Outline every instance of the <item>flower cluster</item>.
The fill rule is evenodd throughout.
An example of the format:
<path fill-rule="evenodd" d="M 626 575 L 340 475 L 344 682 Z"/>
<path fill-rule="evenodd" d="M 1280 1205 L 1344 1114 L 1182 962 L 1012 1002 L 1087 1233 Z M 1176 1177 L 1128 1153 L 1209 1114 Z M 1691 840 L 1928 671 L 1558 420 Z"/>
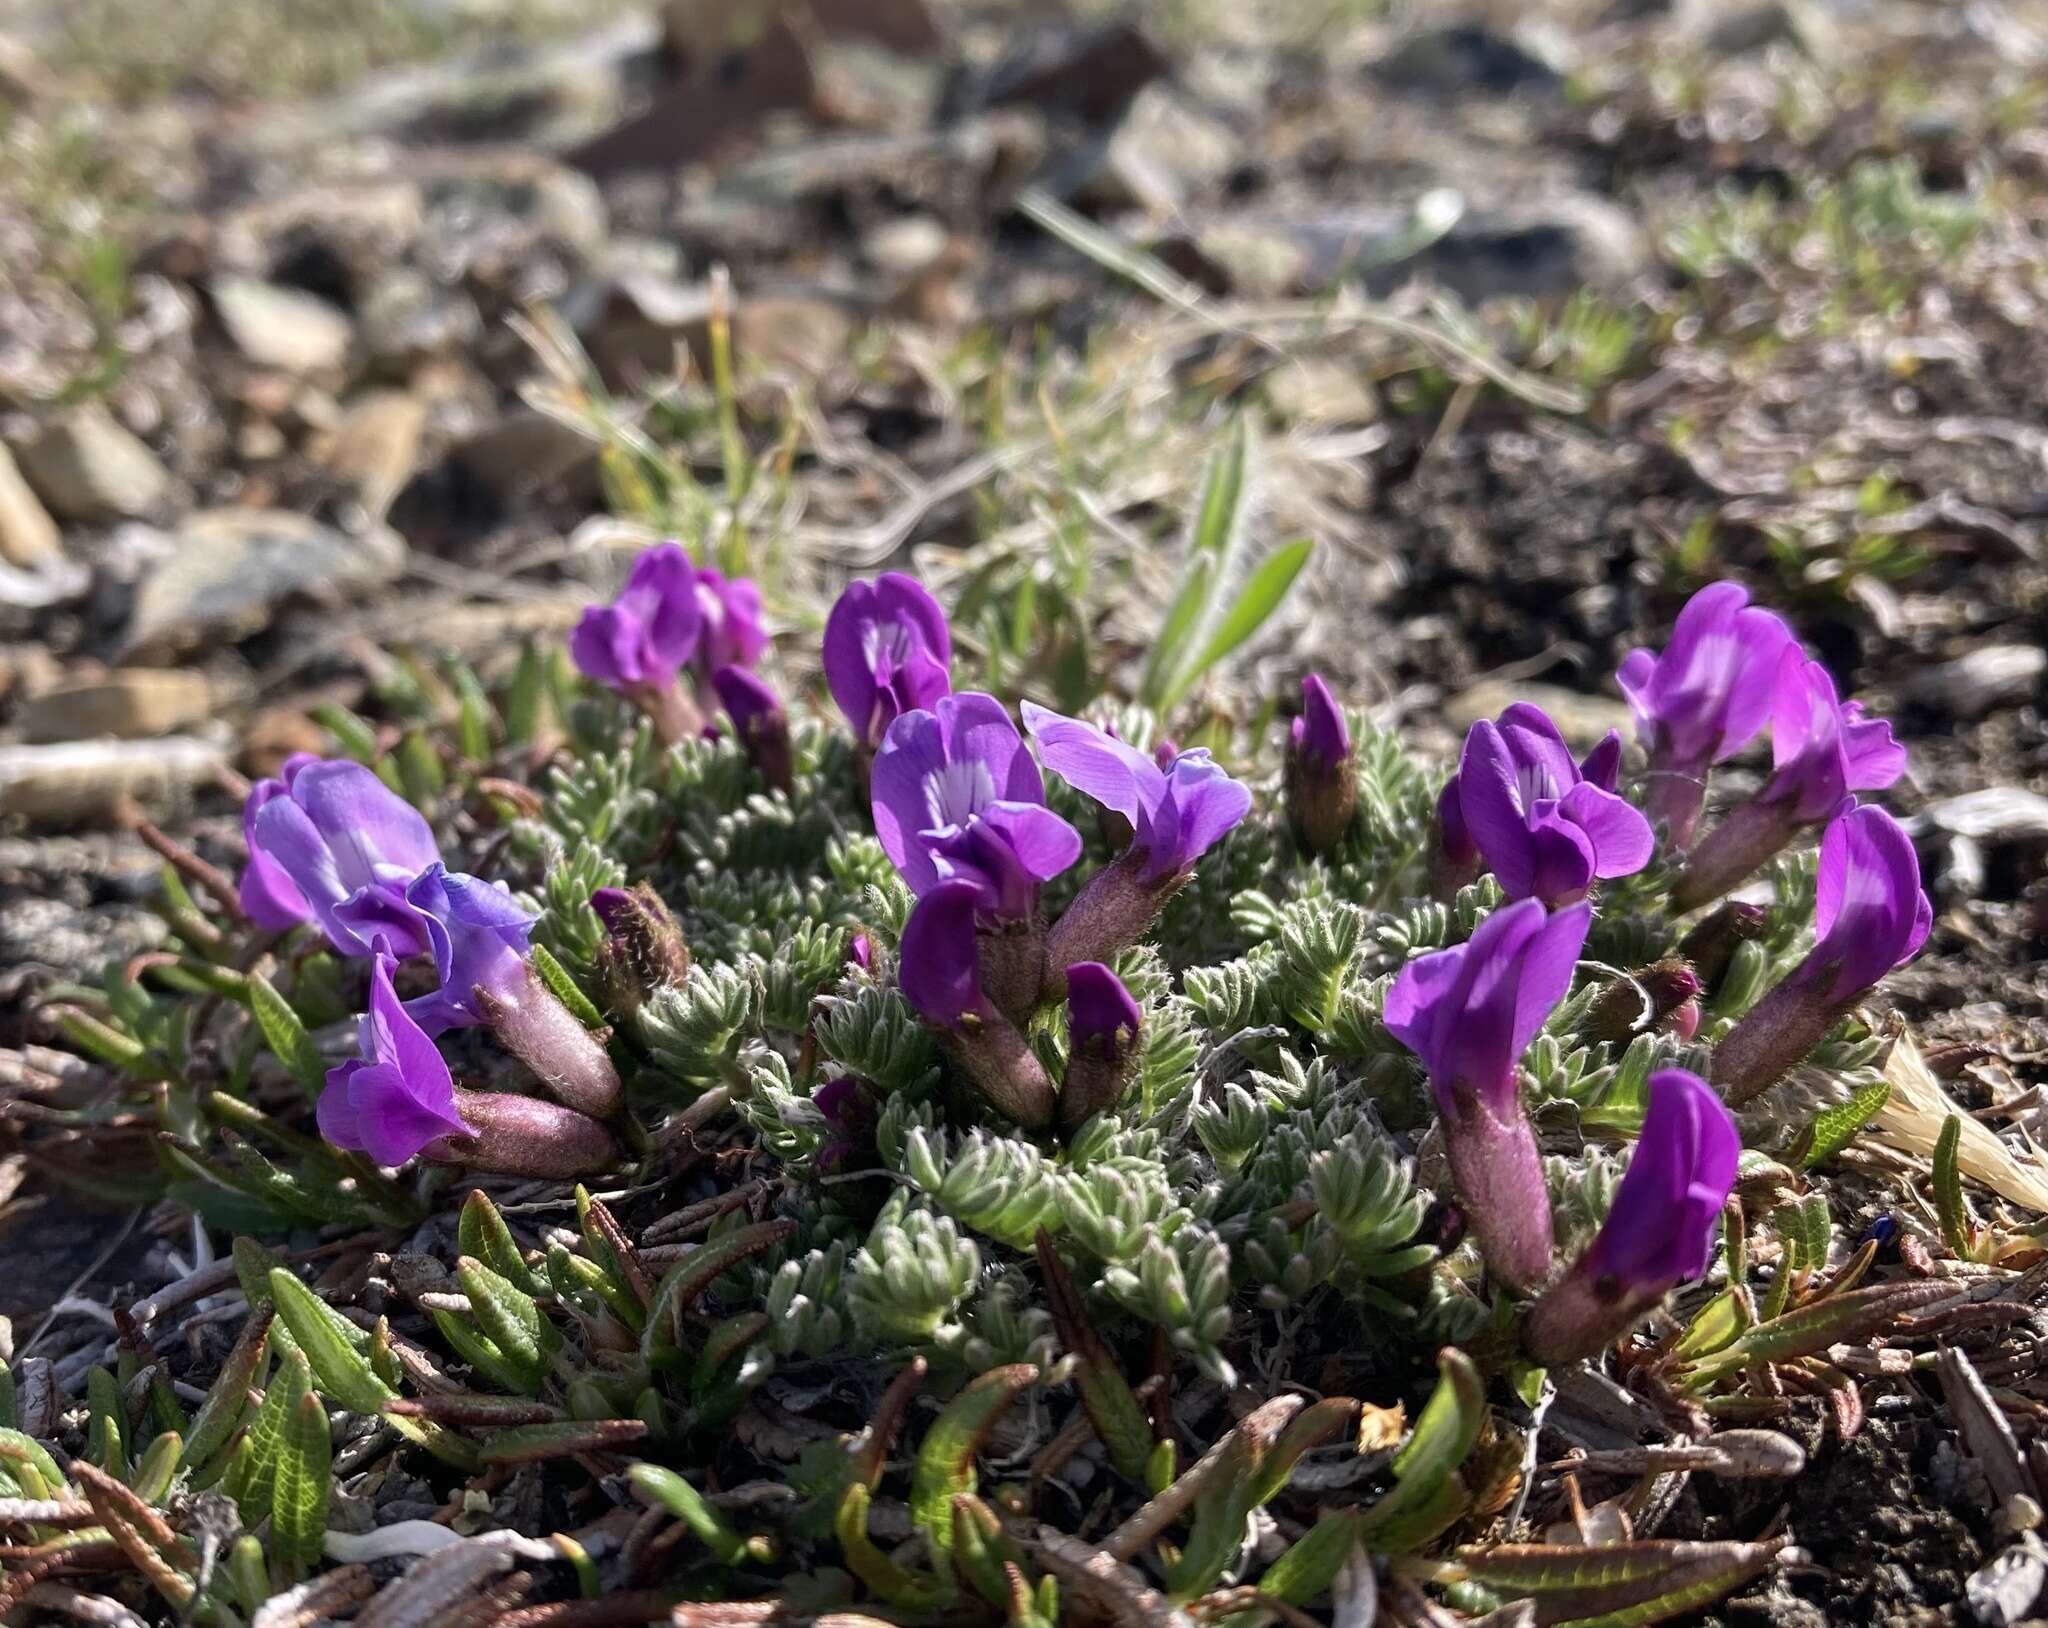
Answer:
<path fill-rule="evenodd" d="M 1851 795 L 1897 780 L 1905 763 L 1885 724 L 1865 719 L 1777 617 L 1722 583 L 1686 605 L 1663 652 L 1634 651 L 1617 676 L 1634 712 L 1647 772 L 1625 792 L 1619 732 L 1577 757 L 1550 716 L 1523 702 L 1473 724 L 1436 807 L 1435 879 L 1440 890 L 1490 871 L 1504 897 L 1460 942 L 1410 958 L 1391 979 L 1380 1016 L 1426 1071 L 1451 1186 L 1491 1279 L 1532 1303 L 1523 1330 L 1528 1353 L 1549 1363 L 1597 1353 L 1706 1267 L 1741 1148 L 1729 1111 L 1799 1064 L 1876 981 L 1919 949 L 1932 921 L 1911 842 L 1895 819 Z M 892 573 L 848 587 L 825 622 L 821 665 L 849 731 L 876 843 L 913 898 L 896 942 L 858 931 L 824 950 L 822 977 L 845 976 L 870 996 L 892 982 L 968 1087 L 1023 1134 L 1072 1137 L 1120 1104 L 1138 1068 L 1148 1016 L 1112 967 L 1252 809 L 1253 791 L 1204 750 L 1143 749 L 1098 723 L 952 686 L 952 637 L 938 603 L 910 577 Z M 447 868 L 430 822 L 359 764 L 295 758 L 248 797 L 242 905 L 266 929 L 316 928 L 335 951 L 370 967 L 358 1058 L 333 1071 L 317 1117 L 328 1140 L 390 1166 L 414 1157 L 538 1175 L 594 1170 L 615 1156 L 624 1095 L 604 1044 L 555 997 L 534 964 L 533 919 L 504 889 Z M 1605 885 L 1631 877 L 1639 900 L 1660 835 L 1685 862 L 1674 892 L 1680 910 L 1712 904 L 1803 828 L 1822 824 L 1812 952 L 1714 1043 L 1710 1065 L 1652 1073 L 1634 1154 L 1603 1228 L 1574 1261 L 1559 1258 L 1537 1129 L 1523 1095 L 1523 1056 L 1572 991 Z M 715 695 L 763 786 L 787 798 L 798 784 L 788 714 L 756 665 L 766 646 L 759 594 L 664 544 L 640 558 L 616 602 L 590 609 L 571 640 L 581 670 L 635 700 L 669 740 L 702 728 L 698 699 Z M 1759 906 L 1726 899 L 1651 964 L 1572 1005 L 1579 1039 L 1618 1046 L 1651 1027 L 1690 1041 L 1734 959 L 1766 926 Z M 1287 824 L 1298 852 L 1327 858 L 1332 877 L 1371 857 L 1352 723 L 1320 676 L 1308 675 L 1279 756 Z M 641 1027 L 693 977 L 680 925 L 651 884 L 597 889 L 589 985 L 609 1018 Z M 792 1098 L 827 1169 L 877 1158 L 884 1090 L 853 1075 Z M 485 1027 L 554 1099 L 458 1086 L 436 1036 Z M 1694 844 L 1707 775 L 1770 730 L 1775 769 L 1762 789 Z M 1113 855 L 1075 887 L 1062 886 L 1088 845 L 1047 796 L 1047 771 L 1100 808 Z M 1253 1157 L 1263 1108 L 1234 1117 L 1202 1101 L 1219 1169 Z"/>
<path fill-rule="evenodd" d="M 571 655 L 584 675 L 624 695 L 649 716 L 662 739 L 671 744 L 704 728 L 700 686 L 710 686 L 730 708 L 729 686 L 756 663 L 768 644 L 760 592 L 750 580 L 728 580 L 716 569 L 695 567 L 681 544 L 669 541 L 641 554 L 620 593 L 610 604 L 589 607 L 570 636 Z M 685 671 L 693 678 L 690 690 L 679 686 Z M 735 718 L 744 735 L 748 720 Z"/>
<path fill-rule="evenodd" d="M 1726 1108 L 1755 1095 L 1810 1053 L 1875 982 L 1919 950 L 1932 922 L 1910 838 L 1887 812 L 1857 805 L 1851 793 L 1888 786 L 1904 771 L 1904 755 L 1884 723 L 1866 720 L 1774 614 L 1750 606 L 1741 587 L 1720 583 L 1693 597 L 1664 652 L 1634 651 L 1619 671 L 1648 760 L 1647 802 L 1675 850 L 1690 845 L 1709 769 L 1771 729 L 1775 771 L 1756 797 L 1731 811 L 1693 852 L 1673 892 L 1680 910 L 1712 902 L 1753 872 L 1805 827 L 1823 821 L 1812 953 L 1714 1046 L 1711 1085 L 1682 1069 L 1655 1074 L 1637 1151 L 1605 1227 L 1585 1254 L 1555 1284 L 1551 1220 L 1534 1129 L 1520 1096 L 1519 1059 L 1567 992 L 1592 919 L 1593 885 L 1642 871 L 1656 844 L 1651 821 L 1618 793 L 1622 743 L 1613 732 L 1577 762 L 1549 717 L 1524 703 L 1474 725 L 1437 808 L 1434 874 L 1443 892 L 1489 868 L 1511 902 L 1487 915 L 1467 942 L 1409 961 L 1384 1001 L 1386 1027 L 1421 1058 L 1437 1100 L 1446 1157 L 1474 1238 L 1492 1272 L 1512 1289 L 1541 1293 L 1526 1332 L 1531 1353 L 1548 1362 L 1587 1355 L 1624 1332 L 1678 1283 L 1703 1272 L 1715 1221 L 1732 1185 L 1740 1142 Z M 1758 907 L 1731 900 L 1688 935 L 1678 954 L 1613 987 L 1588 1009 L 1586 1033 L 1612 1039 L 1654 1022 L 1689 1037 L 1700 1024 L 1699 994 L 1719 980 L 1739 944 L 1762 925 Z"/>
<path fill-rule="evenodd" d="M 622 1088 L 604 1048 L 548 990 L 530 965 L 532 918 L 505 890 L 447 868 L 426 819 L 360 764 L 298 757 L 250 791 L 242 818 L 250 855 L 239 893 L 252 920 L 275 932 L 315 924 L 338 954 L 372 962 L 370 1006 L 362 1027 L 362 1057 L 333 1070 L 319 1108 L 322 1130 L 332 1142 L 394 1165 L 421 1153 L 489 1168 L 556 1173 L 569 1150 L 585 1150 L 574 1174 L 608 1160 L 612 1141 L 601 1123 L 622 1106 Z M 550 1156 L 509 1146 L 501 1133 L 478 1141 L 485 1119 L 502 1128 L 505 1109 L 466 1092 L 460 1108 L 433 1036 L 481 1024 L 531 1067 L 560 1105 L 534 1102 L 526 1113 L 553 1138 Z M 432 972 L 434 988 L 401 1003 L 392 977 L 397 963 L 416 961 Z"/>

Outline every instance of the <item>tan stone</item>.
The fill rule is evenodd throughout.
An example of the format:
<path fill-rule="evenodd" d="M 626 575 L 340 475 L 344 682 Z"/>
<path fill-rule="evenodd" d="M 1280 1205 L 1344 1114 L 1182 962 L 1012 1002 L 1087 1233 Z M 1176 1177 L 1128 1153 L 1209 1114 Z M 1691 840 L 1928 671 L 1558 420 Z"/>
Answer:
<path fill-rule="evenodd" d="M 378 389 L 352 402 L 321 458 L 332 473 L 353 486 L 366 511 L 380 518 L 414 472 L 428 415 L 425 404 L 404 391 Z"/>
<path fill-rule="evenodd" d="M 23 478 L 10 452 L 0 445 L 0 560 L 19 569 L 34 570 L 62 553 L 57 525 Z"/>
<path fill-rule="evenodd" d="M 127 739 L 160 737 L 204 721 L 214 706 L 213 688 L 204 674 L 187 670 L 135 668 L 113 671 L 101 680 L 61 684 L 33 698 L 22 707 L 17 718 L 25 739 L 35 744 L 109 736 Z"/>

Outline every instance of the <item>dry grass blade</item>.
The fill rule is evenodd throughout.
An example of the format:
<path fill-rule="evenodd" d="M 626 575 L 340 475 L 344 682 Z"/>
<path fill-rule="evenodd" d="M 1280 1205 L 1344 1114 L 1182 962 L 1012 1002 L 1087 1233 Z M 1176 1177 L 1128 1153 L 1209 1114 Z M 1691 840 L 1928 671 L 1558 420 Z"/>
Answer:
<path fill-rule="evenodd" d="M 273 1597 L 261 1606 L 251 1620 L 250 1628 L 308 1628 L 311 1623 L 339 1615 L 342 1611 L 367 1599 L 375 1592 L 375 1584 L 367 1566 L 350 1563 Z"/>
<path fill-rule="evenodd" d="M 126 1556 L 164 1596 L 183 1609 L 195 1595 L 195 1586 L 186 1572 L 197 1567 L 197 1561 L 184 1541 L 159 1513 L 125 1485 L 89 1463 L 75 1461 L 70 1472 L 82 1486 L 95 1513 Z"/>
<path fill-rule="evenodd" d="M 416 1560 L 403 1575 L 385 1587 L 355 1619 L 355 1628 L 420 1628 L 437 1621 L 489 1583 L 511 1571 L 516 1560 L 552 1560 L 560 1558 L 553 1547 L 506 1531 L 454 1542 Z"/>
<path fill-rule="evenodd" d="M 1936 1368 L 1950 1409 L 1972 1457 L 1979 1463 L 1995 1497 L 2002 1504 L 2021 1495 L 2037 1499 L 2039 1492 L 2020 1451 L 2012 1425 L 1993 1398 L 1966 1352 L 1952 1346 L 1936 1355 Z"/>
<path fill-rule="evenodd" d="M 29 1590 L 24 1603 L 102 1628 L 144 1628 L 144 1619 L 129 1607 L 107 1596 L 81 1592 L 55 1583 L 42 1583 Z"/>
<path fill-rule="evenodd" d="M 1129 1628 L 1191 1628 L 1194 1620 L 1106 1551 L 1044 1526 L 1031 1546 L 1040 1563 L 1057 1578 L 1063 1589 L 1079 1596 L 1114 1621 Z"/>
<path fill-rule="evenodd" d="M 1957 1158 L 1961 1172 L 2012 1202 L 2048 1215 L 2048 1167 L 2030 1146 L 2025 1160 L 2015 1155 L 1998 1137 L 1953 1100 L 1927 1066 L 1922 1051 L 1910 1032 L 1902 1030 L 1894 1039 L 1883 1069 L 1892 1091 L 1871 1121 L 1871 1132 L 1881 1142 L 1930 1161 L 1945 1122 L 1952 1114 L 1961 1122 Z"/>

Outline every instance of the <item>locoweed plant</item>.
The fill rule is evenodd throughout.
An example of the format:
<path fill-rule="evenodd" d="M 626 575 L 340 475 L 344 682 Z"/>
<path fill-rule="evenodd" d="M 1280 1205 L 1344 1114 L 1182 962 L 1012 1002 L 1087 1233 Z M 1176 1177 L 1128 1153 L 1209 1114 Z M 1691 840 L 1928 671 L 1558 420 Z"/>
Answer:
<path fill-rule="evenodd" d="M 1900 755 L 1770 613 L 1717 586 L 1686 608 L 1670 649 L 1628 658 L 1641 752 L 1612 735 L 1580 759 L 1532 705 L 1477 723 L 1450 777 L 1309 680 L 1298 724 L 1177 750 L 1162 718 L 1130 708 L 1082 718 L 954 685 L 954 646 L 940 605 L 906 575 L 853 584 L 825 624 L 821 665 L 836 713 L 775 678 L 759 594 L 665 544 L 575 630 L 573 662 L 532 651 L 498 702 L 471 684 L 453 735 L 345 733 L 361 759 L 296 760 L 250 794 L 239 888 L 187 856 L 166 879 L 177 940 L 151 987 L 124 977 L 53 1016 L 154 1126 L 170 1193 L 239 1241 L 212 1288 L 245 1304 L 231 1350 L 165 1341 L 171 1306 L 137 1307 L 67 1413 L 32 1370 L 0 1399 L 1 1607 L 91 1566 L 159 1617 L 229 1624 L 328 1616 L 382 1588 L 378 1621 L 757 1622 L 850 1611 L 943 1622 L 1269 1621 L 1381 1577 L 1475 1614 L 1530 1599 L 1541 1622 L 1650 1622 L 1697 1607 L 1764 1569 L 1785 1540 L 1525 1542 L 1523 1519 L 1562 1511 L 1534 1440 L 1561 1370 L 1591 1364 L 1628 1381 L 1650 1430 L 1689 1437 L 1783 1413 L 1788 1391 L 1860 1409 L 1843 1345 L 1927 1332 L 1942 1278 L 1882 1279 L 1869 1244 L 1838 1264 L 1830 1206 L 1800 1172 L 1844 1149 L 1882 1105 L 1862 999 L 1929 931 L 1913 849 L 1890 815 L 1852 795 L 1896 779 Z M 1769 731 L 1778 768 L 1753 799 L 1714 811 L 1709 774 Z M 1794 1444 L 1750 1429 L 1718 1454 L 1782 1474 Z M 1815 1123 L 1806 1114 L 1786 1075 L 1837 1087 Z"/>

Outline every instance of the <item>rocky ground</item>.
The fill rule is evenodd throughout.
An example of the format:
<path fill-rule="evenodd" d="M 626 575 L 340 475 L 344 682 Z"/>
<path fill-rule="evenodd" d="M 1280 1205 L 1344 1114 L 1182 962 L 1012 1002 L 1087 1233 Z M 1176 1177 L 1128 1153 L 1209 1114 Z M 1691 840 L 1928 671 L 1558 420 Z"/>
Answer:
<path fill-rule="evenodd" d="M 1071 634 L 1099 665 L 1143 658 L 1203 463 L 1233 408 L 1249 419 L 1261 534 L 1317 540 L 1309 580 L 1242 669 L 1258 685 L 1312 664 L 1436 746 L 1516 684 L 1541 687 L 1586 732 L 1618 715 L 1612 666 L 1709 576 L 1740 575 L 1901 728 L 1915 766 L 1896 803 L 1916 821 L 1940 916 L 1932 951 L 1890 986 L 1933 1043 L 1967 1043 L 1964 1095 L 2026 1116 L 2048 1035 L 2048 758 L 2040 730 L 2048 507 L 2048 14 L 2005 3 L 1674 4 L 1153 6 L 1130 13 L 993 1 L 498 8 L 487 15 L 425 0 L 279 8 L 168 6 L 163 36 L 132 40 L 104 5 L 0 11 L 0 1020 L 0 1070 L 52 1069 L 38 998 L 157 942 L 156 862 L 136 822 L 185 830 L 231 865 L 238 791 L 349 710 L 386 729 L 455 698 L 447 658 L 501 675 L 526 635 L 557 635 L 649 536 L 741 534 L 783 626 L 810 630 L 845 574 L 912 555 L 928 579 L 994 596 L 1077 548 L 1094 566 L 1068 585 Z M 1915 1426 L 1881 1422 L 1830 1479 L 1822 1531 L 1800 1530 L 1830 1581 L 1734 1602 L 1730 1622 L 1953 1621 L 1986 1531 L 1945 1508 L 1896 1511 Z M 74 1280 L 152 1281 L 166 1246 L 144 1215 L 125 1235 L 33 1180 L 0 1129 L 0 1245 L 30 1261 L 0 1287 L 20 1340 Z"/>

